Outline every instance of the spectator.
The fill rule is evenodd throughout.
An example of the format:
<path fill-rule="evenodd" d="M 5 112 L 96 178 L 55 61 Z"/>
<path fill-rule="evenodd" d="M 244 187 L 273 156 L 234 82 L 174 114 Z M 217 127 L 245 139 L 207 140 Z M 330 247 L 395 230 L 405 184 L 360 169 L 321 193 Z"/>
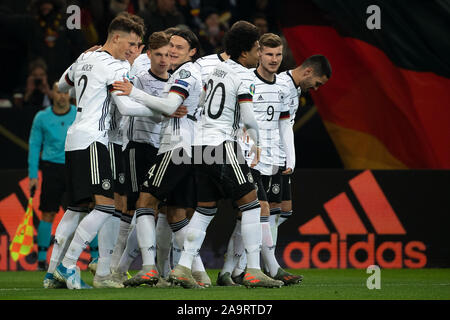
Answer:
<path fill-rule="evenodd" d="M 254 14 L 251 22 L 258 28 L 260 36 L 261 36 L 264 34 L 269 32 L 268 23 L 268 22 L 264 13 L 258 12 Z"/>
<path fill-rule="evenodd" d="M 215 53 L 220 53 L 224 51 L 224 37 L 226 32 L 228 28 L 224 24 L 220 22 L 219 15 L 218 11 L 213 8 L 204 8 L 200 13 L 202 21 L 204 22 L 199 32 L 199 39 L 201 46 L 203 49 L 203 55 L 207 55 Z"/>
<path fill-rule="evenodd" d="M 184 18 L 176 6 L 175 0 L 152 0 L 149 4 L 148 8 L 140 11 L 139 15 L 144 18 L 146 29 L 147 27 L 147 34 L 145 37 L 146 40 L 151 33 L 158 31 L 162 31 L 170 27 L 174 27 L 181 24 L 185 24 Z"/>
<path fill-rule="evenodd" d="M 33 114 L 32 116 L 39 111 L 50 105 L 51 103 L 52 94 L 48 83 L 47 72 L 47 64 L 41 59 L 39 58 L 34 61 L 30 63 L 29 71 L 29 75 L 26 82 L 26 86 L 24 96 L 24 104 Z"/>
<path fill-rule="evenodd" d="M 0 6 L 0 30 L 2 30 L 2 40 L 0 43 L 0 68 L 3 74 L 9 76 L 3 77 L 0 81 L 0 96 L 11 100 L 13 93 L 23 93 L 24 88 L 18 86 L 23 86 L 28 75 L 28 67 L 27 62 L 30 61 L 31 51 L 29 36 L 32 31 L 34 21 L 30 15 L 23 12 L 25 11 L 22 7 L 22 12 L 13 11 L 12 8 L 2 3 Z M 17 2 L 23 4 L 21 0 Z"/>
<path fill-rule="evenodd" d="M 78 56 L 82 52 L 88 47 L 81 30 L 75 29 L 70 30 L 66 26 L 66 14 L 61 11 L 63 8 L 62 1 L 56 0 L 35 0 L 31 6 L 31 13 L 34 18 L 34 27 L 30 31 L 31 51 L 35 56 L 31 58 L 42 57 L 47 64 L 48 68 L 47 73 L 50 84 L 51 83 L 58 80 L 60 76 L 65 70 Z"/>

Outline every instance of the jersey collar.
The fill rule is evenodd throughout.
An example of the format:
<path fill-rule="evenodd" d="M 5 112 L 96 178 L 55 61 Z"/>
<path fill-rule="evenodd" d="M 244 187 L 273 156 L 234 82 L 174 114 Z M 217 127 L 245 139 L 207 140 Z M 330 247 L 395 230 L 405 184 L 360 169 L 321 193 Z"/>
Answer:
<path fill-rule="evenodd" d="M 181 64 L 171 72 L 171 74 L 175 73 L 179 68 L 187 63 L 192 62 L 191 60 L 184 62 Z"/>
<path fill-rule="evenodd" d="M 296 84 L 292 76 L 291 71 L 292 70 L 287 70 L 286 72 L 287 74 L 291 79 L 296 89 L 298 89 L 299 85 Z"/>
<path fill-rule="evenodd" d="M 276 82 L 276 75 L 274 75 L 274 79 L 273 81 L 269 81 L 263 78 L 257 71 L 257 69 L 255 69 L 254 72 L 257 77 L 262 81 L 267 84 L 275 84 Z"/>
<path fill-rule="evenodd" d="M 151 70 L 150 68 L 148 71 L 151 76 L 158 80 L 163 82 L 167 82 L 169 78 L 165 79 L 158 76 L 154 74 Z"/>

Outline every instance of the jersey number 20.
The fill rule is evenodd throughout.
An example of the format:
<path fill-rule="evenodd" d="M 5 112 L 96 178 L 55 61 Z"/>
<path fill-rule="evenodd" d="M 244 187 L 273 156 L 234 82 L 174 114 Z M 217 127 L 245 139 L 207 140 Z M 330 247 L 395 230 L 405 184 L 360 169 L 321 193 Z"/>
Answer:
<path fill-rule="evenodd" d="M 224 84 L 220 81 L 214 88 L 214 83 L 212 79 L 210 79 L 207 85 L 209 93 L 207 95 L 205 103 L 208 103 L 208 109 L 207 107 L 208 116 L 213 119 L 216 119 L 220 117 L 222 113 L 224 108 L 225 98 L 225 88 Z M 221 92 L 221 99 L 219 107 L 219 110 L 214 115 L 211 110 L 211 105 L 214 97 L 216 93 L 219 88 L 220 88 Z"/>

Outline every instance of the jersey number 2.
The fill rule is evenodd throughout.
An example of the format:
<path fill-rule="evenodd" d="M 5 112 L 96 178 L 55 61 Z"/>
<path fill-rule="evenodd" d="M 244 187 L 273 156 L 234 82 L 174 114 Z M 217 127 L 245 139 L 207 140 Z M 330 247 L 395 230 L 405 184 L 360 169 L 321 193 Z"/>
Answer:
<path fill-rule="evenodd" d="M 83 83 L 83 87 L 79 98 L 78 103 L 80 102 L 83 95 L 85 91 L 88 81 L 88 79 L 86 75 L 82 75 L 79 80 L 78 82 L 78 86 L 80 86 L 81 81 L 84 80 Z"/>

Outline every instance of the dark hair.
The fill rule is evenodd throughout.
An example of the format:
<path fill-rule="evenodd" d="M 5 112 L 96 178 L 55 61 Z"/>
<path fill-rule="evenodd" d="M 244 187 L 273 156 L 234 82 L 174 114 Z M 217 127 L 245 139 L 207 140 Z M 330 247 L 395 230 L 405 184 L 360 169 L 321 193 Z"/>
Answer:
<path fill-rule="evenodd" d="M 29 73 L 33 72 L 36 69 L 40 68 L 47 72 L 47 65 L 44 59 L 40 57 L 37 58 L 29 63 Z"/>
<path fill-rule="evenodd" d="M 332 72 L 331 66 L 328 60 L 324 55 L 319 54 L 308 57 L 301 65 L 303 68 L 310 67 L 313 69 L 315 74 L 320 77 L 324 75 L 329 79 L 330 79 Z"/>
<path fill-rule="evenodd" d="M 151 34 L 148 40 L 148 48 L 151 50 L 155 50 L 160 48 L 169 44 L 169 37 L 165 32 L 161 31 L 157 32 L 155 32 Z"/>
<path fill-rule="evenodd" d="M 108 28 L 108 35 L 115 31 L 122 31 L 128 33 L 134 32 L 136 34 L 141 38 L 144 36 L 144 25 L 140 23 L 138 19 L 127 13 L 121 13 L 114 18 L 111 22 Z"/>
<path fill-rule="evenodd" d="M 116 18 L 120 16 L 123 17 L 130 19 L 138 24 L 139 24 L 142 26 L 143 30 L 143 34 L 145 34 L 146 31 L 145 22 L 143 18 L 137 15 L 131 14 L 128 12 L 124 11 L 117 14 Z"/>
<path fill-rule="evenodd" d="M 178 36 L 183 38 L 189 43 L 190 47 L 190 49 L 192 49 L 196 48 L 196 52 L 192 58 L 192 61 L 194 61 L 200 57 L 200 49 L 201 51 L 200 43 L 195 33 L 190 30 L 184 29 L 179 29 L 175 31 L 174 31 L 172 35 L 170 36 Z"/>
<path fill-rule="evenodd" d="M 241 56 L 242 52 L 246 52 L 251 50 L 259 37 L 259 33 L 257 27 L 250 23 L 246 21 L 239 21 L 234 23 L 231 28 L 226 35 L 225 40 L 225 50 L 228 55 L 230 55 L 230 58 L 236 61 Z"/>

